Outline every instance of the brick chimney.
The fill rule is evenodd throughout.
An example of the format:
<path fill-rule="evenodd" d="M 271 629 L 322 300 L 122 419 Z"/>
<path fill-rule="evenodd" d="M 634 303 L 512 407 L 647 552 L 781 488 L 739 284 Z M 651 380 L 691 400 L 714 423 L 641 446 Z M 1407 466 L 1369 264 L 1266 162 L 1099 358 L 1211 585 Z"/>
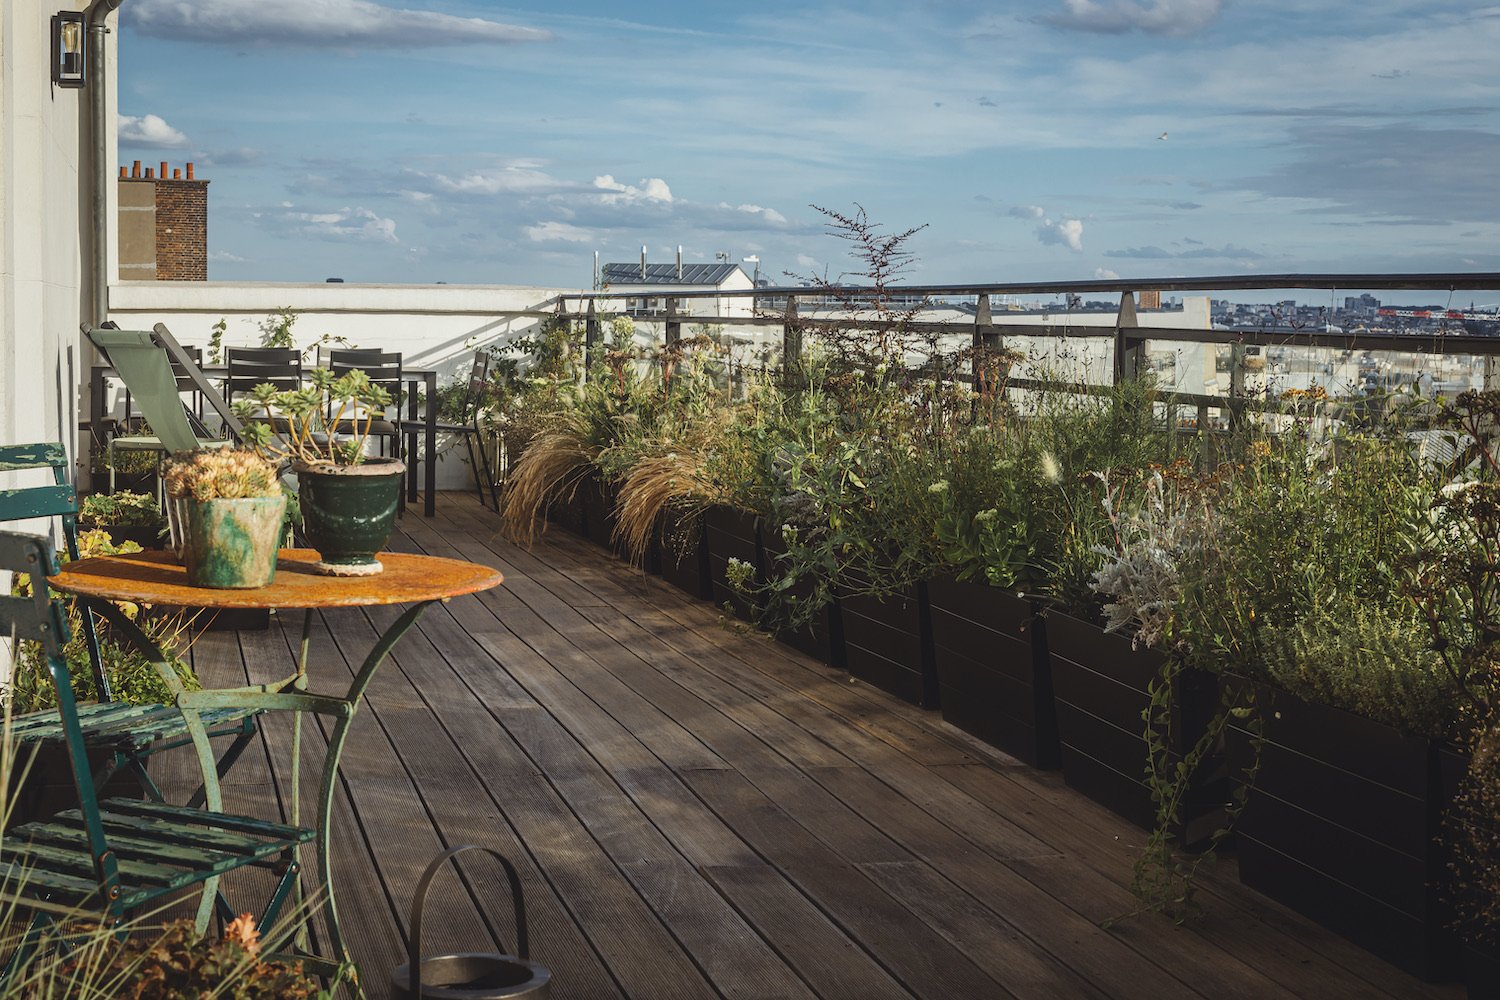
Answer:
<path fill-rule="evenodd" d="M 194 163 L 185 164 L 185 178 L 181 168 L 169 171 L 169 162 L 161 161 L 159 176 L 148 166 L 142 174 L 140 161 L 135 161 L 128 175 L 122 166 L 119 184 L 120 278 L 127 280 L 207 280 L 207 181 L 194 178 Z"/>

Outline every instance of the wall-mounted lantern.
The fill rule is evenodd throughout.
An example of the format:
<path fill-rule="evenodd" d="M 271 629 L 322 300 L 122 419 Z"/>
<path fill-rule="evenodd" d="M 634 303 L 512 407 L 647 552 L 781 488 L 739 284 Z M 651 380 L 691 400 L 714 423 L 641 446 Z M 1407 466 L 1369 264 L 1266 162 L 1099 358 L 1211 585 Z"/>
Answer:
<path fill-rule="evenodd" d="M 51 19 L 52 77 L 53 83 L 60 87 L 81 88 L 86 83 L 85 60 L 85 51 L 87 36 L 84 12 L 63 11 L 56 14 Z"/>

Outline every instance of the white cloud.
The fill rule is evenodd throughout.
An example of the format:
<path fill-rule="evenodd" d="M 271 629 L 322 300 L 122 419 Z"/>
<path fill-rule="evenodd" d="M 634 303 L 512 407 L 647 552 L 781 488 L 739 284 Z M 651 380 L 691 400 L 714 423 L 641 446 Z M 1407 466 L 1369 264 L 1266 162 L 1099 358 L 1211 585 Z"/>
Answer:
<path fill-rule="evenodd" d="M 1098 33 L 1116 34 L 1134 31 L 1165 36 L 1186 36 L 1200 32 L 1216 19 L 1223 7 L 1223 0 L 1062 0 L 1063 11 L 1041 18 L 1044 22 L 1067 29 Z"/>
<path fill-rule="evenodd" d="M 805 269 L 814 269 L 820 267 L 820 262 L 815 258 L 804 253 L 798 253 L 795 259 L 798 266 Z"/>
<path fill-rule="evenodd" d="M 415 48 L 456 44 L 493 44 L 549 40 L 552 36 L 546 31 L 478 18 L 466 18 L 430 11 L 395 8 L 366 0 L 138 0 L 125 9 L 134 26 L 144 34 L 194 42 L 238 46 L 257 44 L 327 48 Z"/>
<path fill-rule="evenodd" d="M 188 145 L 189 141 L 185 134 L 170 125 L 162 118 L 152 113 L 140 117 L 124 115 L 118 116 L 118 138 L 121 143 L 137 147 L 154 148 L 181 148 Z"/>
<path fill-rule="evenodd" d="M 567 185 L 539 169 L 535 160 L 520 160 L 491 167 L 473 170 L 457 176 L 413 172 L 414 176 L 421 179 L 438 192 L 450 194 L 488 195 L 524 193 L 536 193 L 562 189 Z"/>
<path fill-rule="evenodd" d="M 787 220 L 785 216 L 775 210 L 752 204 L 742 204 L 738 206 L 738 211 L 754 215 L 758 215 L 767 222 L 779 225 L 785 224 Z M 721 203 L 721 207 L 728 207 L 728 204 Z"/>
<path fill-rule="evenodd" d="M 212 262 L 235 263 L 247 263 L 248 259 L 226 251 L 218 250 L 210 250 L 207 255 L 207 259 Z"/>
<path fill-rule="evenodd" d="M 631 203 L 642 201 L 650 201 L 670 203 L 674 200 L 667 183 L 662 178 L 652 178 L 642 179 L 637 186 L 627 185 L 615 180 L 612 175 L 607 174 L 596 177 L 593 183 L 595 188 L 609 193 L 600 196 L 600 201 L 605 204 Z"/>
<path fill-rule="evenodd" d="M 532 242 L 554 242 L 587 243 L 595 239 L 588 230 L 566 223 L 548 220 L 525 228 L 524 232 Z"/>
<path fill-rule="evenodd" d="M 1041 219 L 1046 215 L 1045 211 L 1042 207 L 1033 205 L 1026 205 L 1024 206 L 1014 206 L 1008 210 L 1008 214 L 1013 217 L 1027 219 Z"/>
<path fill-rule="evenodd" d="M 1074 218 L 1067 218 L 1057 222 L 1045 217 L 1036 230 L 1036 237 L 1040 243 L 1063 245 L 1073 252 L 1082 252 L 1083 248 L 1082 239 L 1084 227 L 1081 220 Z"/>
<path fill-rule="evenodd" d="M 304 235 L 325 240 L 341 242 L 368 242 L 393 244 L 398 242 L 395 221 L 381 216 L 368 208 L 358 207 L 346 208 L 330 212 L 305 212 L 287 211 L 280 214 L 273 224 L 279 222 Z"/>
<path fill-rule="evenodd" d="M 1110 269 L 1101 267 L 1096 269 L 1094 273 L 1095 277 L 1102 280 L 1119 280 L 1121 275 Z"/>

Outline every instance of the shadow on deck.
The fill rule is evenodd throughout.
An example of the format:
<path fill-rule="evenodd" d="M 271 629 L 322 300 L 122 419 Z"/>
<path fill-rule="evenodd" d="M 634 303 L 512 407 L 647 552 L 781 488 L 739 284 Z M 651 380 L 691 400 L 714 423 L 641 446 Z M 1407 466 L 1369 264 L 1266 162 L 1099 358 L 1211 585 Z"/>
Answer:
<path fill-rule="evenodd" d="M 978 745 L 928 712 L 900 703 L 769 640 L 723 627 L 716 611 L 556 530 L 529 552 L 502 541 L 495 516 L 466 495 L 449 495 L 432 521 L 408 511 L 392 547 L 484 562 L 506 573 L 504 588 L 431 608 L 376 677 L 346 748 L 334 826 L 335 880 L 347 935 L 371 997 L 386 997 L 418 874 L 446 846 L 477 842 L 505 852 L 521 869 L 532 926 L 533 957 L 553 970 L 553 996 L 665 998 L 1080 998 L 1458 997 L 1462 989 L 1426 986 L 1238 885 L 1228 863 L 1204 879 L 1204 920 L 1188 929 L 1149 915 L 1103 931 L 1099 922 L 1133 908 L 1127 882 L 1142 833 L 1044 775 Z M 514 943 L 503 877 L 472 854 L 462 884 L 444 875 L 433 887 L 426 952 L 492 949 L 492 932 Z M 263 632 L 205 633 L 193 654 L 206 683 L 225 686 L 286 675 L 299 641 L 300 617 L 282 617 Z M 284 811 L 290 723 L 274 717 L 225 784 L 227 809 L 268 816 Z M 312 677 L 341 687 L 394 609 L 323 613 L 313 629 Z M 313 803 L 323 737 L 315 724 L 304 738 L 304 803 Z M 188 762 L 163 759 L 168 780 Z"/>

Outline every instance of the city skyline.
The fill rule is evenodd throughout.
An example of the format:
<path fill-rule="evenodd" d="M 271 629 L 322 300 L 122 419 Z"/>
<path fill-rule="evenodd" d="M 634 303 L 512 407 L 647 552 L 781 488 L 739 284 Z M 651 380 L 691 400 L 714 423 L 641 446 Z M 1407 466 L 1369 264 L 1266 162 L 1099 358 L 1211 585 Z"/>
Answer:
<path fill-rule="evenodd" d="M 910 243 L 920 261 L 909 280 L 945 283 L 1332 271 L 1500 271 L 1500 191 L 1491 166 L 1500 150 L 1500 80 L 1487 56 L 1500 40 L 1500 8 L 1454 3 L 1231 4 L 1220 0 L 1061 0 L 1038 5 L 872 3 L 853 8 L 765 3 L 751 9 L 660 2 L 629 11 L 581 2 L 560 13 L 463 0 L 273 2 L 130 0 L 121 9 L 120 160 L 194 160 L 210 184 L 210 278 L 587 285 L 595 249 L 607 260 L 670 260 L 680 243 L 689 262 L 758 255 L 764 275 L 840 273 L 850 267 L 811 204 L 846 210 L 858 202 L 891 230 L 928 224 Z"/>

